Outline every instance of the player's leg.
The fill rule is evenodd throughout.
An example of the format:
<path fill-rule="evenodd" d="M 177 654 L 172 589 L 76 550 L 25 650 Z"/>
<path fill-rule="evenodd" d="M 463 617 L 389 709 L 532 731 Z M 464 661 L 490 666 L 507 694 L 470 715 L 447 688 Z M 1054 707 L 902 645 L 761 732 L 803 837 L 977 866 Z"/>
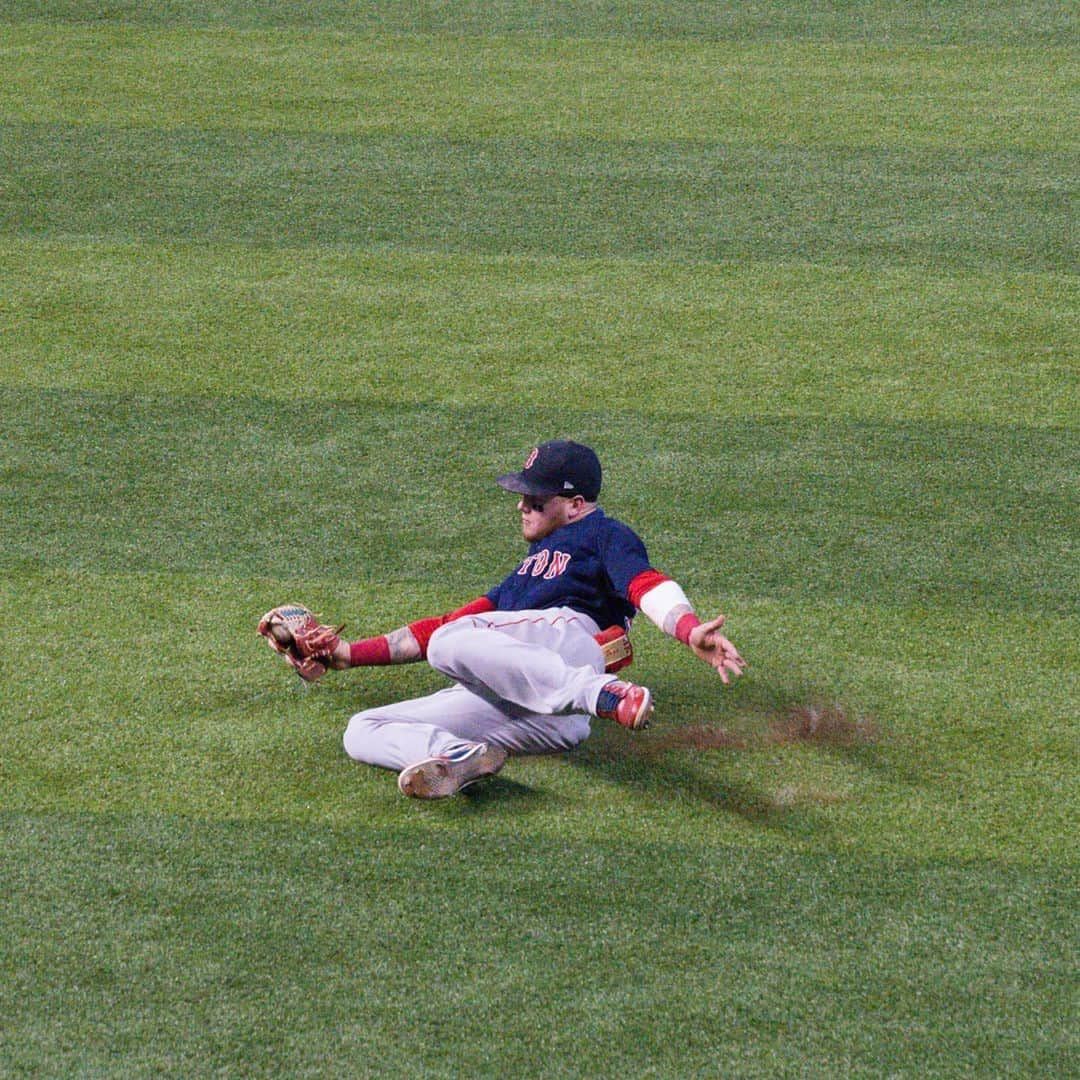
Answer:
<path fill-rule="evenodd" d="M 598 696 L 612 678 L 604 673 L 603 653 L 594 638 L 595 624 L 566 608 L 542 612 L 507 612 L 462 619 L 442 627 L 430 638 L 427 660 L 435 668 L 493 703 L 536 715 L 595 714 Z"/>
<path fill-rule="evenodd" d="M 343 738 L 345 750 L 353 759 L 386 768 L 401 770 L 426 759 L 457 754 L 478 743 L 489 743 L 513 754 L 539 754 L 569 750 L 589 736 L 589 717 L 582 715 L 547 716 L 527 714 L 509 715 L 506 710 L 459 685 L 423 697 L 366 710 L 351 717 Z"/>

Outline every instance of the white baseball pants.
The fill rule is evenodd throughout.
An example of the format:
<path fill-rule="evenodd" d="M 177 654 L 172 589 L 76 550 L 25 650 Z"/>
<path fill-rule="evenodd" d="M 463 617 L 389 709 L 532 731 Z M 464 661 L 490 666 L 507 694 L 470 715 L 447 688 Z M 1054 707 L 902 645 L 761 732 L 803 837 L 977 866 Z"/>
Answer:
<path fill-rule="evenodd" d="M 593 636 L 599 629 L 591 618 L 568 608 L 535 611 L 495 612 L 461 618 L 438 629 L 429 642 L 427 658 L 432 667 L 454 680 L 456 685 L 427 696 L 362 711 L 351 718 L 343 738 L 346 751 L 353 759 L 399 771 L 424 759 L 452 752 L 471 742 L 489 742 L 517 755 L 565 751 L 587 739 L 598 693 L 613 677 L 604 673 L 603 653 Z"/>

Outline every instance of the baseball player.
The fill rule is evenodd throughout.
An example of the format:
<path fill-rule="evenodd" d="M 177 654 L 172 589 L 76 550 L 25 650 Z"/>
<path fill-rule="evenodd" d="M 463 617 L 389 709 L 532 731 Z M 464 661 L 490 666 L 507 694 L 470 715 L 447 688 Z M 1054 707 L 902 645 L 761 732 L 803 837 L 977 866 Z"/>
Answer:
<path fill-rule="evenodd" d="M 591 717 L 610 719 L 634 731 L 647 727 L 654 705 L 649 689 L 612 676 L 632 658 L 626 633 L 637 610 L 712 666 L 726 685 L 747 666 L 734 645 L 720 633 L 724 616 L 701 622 L 678 583 L 652 567 L 643 542 L 630 527 L 606 515 L 597 502 L 602 480 L 600 463 L 592 448 L 560 439 L 533 448 L 521 471 L 499 476 L 496 483 L 520 496 L 521 529 L 529 549 L 521 562 L 498 586 L 450 614 L 419 620 L 381 636 L 347 643 L 332 627 L 319 625 L 305 608 L 278 608 L 266 615 L 258 628 L 305 678 L 316 678 L 326 670 L 425 660 L 454 684 L 429 696 L 368 709 L 353 715 L 344 734 L 344 749 L 353 759 L 398 771 L 398 787 L 407 796 L 432 799 L 448 796 L 502 768 L 508 755 L 566 751 L 588 738 Z M 299 618 L 284 635 L 279 630 L 290 614 Z"/>

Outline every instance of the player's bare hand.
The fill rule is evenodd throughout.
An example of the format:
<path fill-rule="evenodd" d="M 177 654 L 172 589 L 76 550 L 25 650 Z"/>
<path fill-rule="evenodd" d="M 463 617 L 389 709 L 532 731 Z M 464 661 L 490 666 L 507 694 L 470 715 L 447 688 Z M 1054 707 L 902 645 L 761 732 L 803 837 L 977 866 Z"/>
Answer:
<path fill-rule="evenodd" d="M 738 677 L 745 671 L 747 664 L 733 644 L 719 632 L 725 621 L 725 617 L 721 615 L 713 619 L 702 623 L 691 631 L 688 642 L 690 648 L 697 656 L 715 669 L 724 683 L 729 684 L 732 677 Z"/>

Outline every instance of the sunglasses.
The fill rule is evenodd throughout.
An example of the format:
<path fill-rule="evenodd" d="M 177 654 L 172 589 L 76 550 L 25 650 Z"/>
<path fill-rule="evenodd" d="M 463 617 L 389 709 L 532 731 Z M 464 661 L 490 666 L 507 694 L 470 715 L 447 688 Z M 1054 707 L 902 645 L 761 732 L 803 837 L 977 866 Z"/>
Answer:
<path fill-rule="evenodd" d="M 550 496 L 546 499 L 524 495 L 521 498 L 522 505 L 528 510 L 541 514 L 552 499 L 561 498 L 572 498 L 576 497 L 576 493 L 573 495 L 554 495 Z"/>

